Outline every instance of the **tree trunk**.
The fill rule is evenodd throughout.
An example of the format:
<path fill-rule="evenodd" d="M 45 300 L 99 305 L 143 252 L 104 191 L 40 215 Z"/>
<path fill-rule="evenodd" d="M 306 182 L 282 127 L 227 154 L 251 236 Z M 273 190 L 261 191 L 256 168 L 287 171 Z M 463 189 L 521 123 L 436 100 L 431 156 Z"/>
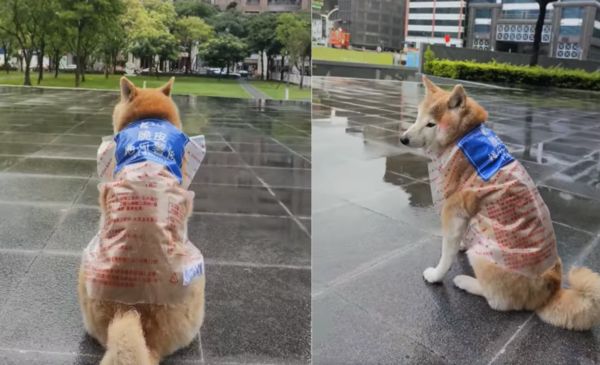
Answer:
<path fill-rule="evenodd" d="M 30 67 L 32 55 L 31 50 L 29 53 L 24 51 L 25 65 L 24 85 L 27 86 L 31 86 Z"/>
<path fill-rule="evenodd" d="M 285 58 L 282 54 L 281 57 L 281 66 L 280 77 L 280 81 L 283 82 L 284 80 L 284 76 Z"/>
<path fill-rule="evenodd" d="M 84 53 L 81 64 L 82 64 L 81 71 L 81 81 L 82 83 L 86 81 L 86 77 L 87 63 L 88 56 L 87 53 Z"/>
<path fill-rule="evenodd" d="M 187 49 L 188 53 L 188 56 L 185 62 L 185 69 L 186 67 L 185 73 L 187 76 L 190 72 L 191 66 L 191 59 L 192 45 L 190 44 Z"/>
<path fill-rule="evenodd" d="M 304 57 L 302 57 L 301 60 L 301 64 L 299 69 L 300 71 L 300 89 L 304 88 L 303 87 L 304 68 Z"/>
<path fill-rule="evenodd" d="M 39 85 L 43 79 L 44 68 L 43 61 L 45 53 L 45 40 L 42 38 L 40 45 L 40 51 L 38 54 L 38 66 L 39 70 L 38 71 L 38 77 L 37 84 Z"/>
<path fill-rule="evenodd" d="M 4 65 L 7 74 L 9 74 L 10 67 L 8 63 L 10 55 L 9 48 L 8 44 L 4 44 L 3 47 L 5 52 Z"/>
<path fill-rule="evenodd" d="M 264 50 L 261 50 L 260 53 L 261 74 L 261 80 L 266 80 L 266 69 L 264 60 L 265 58 L 265 54 Z"/>
<path fill-rule="evenodd" d="M 535 27 L 534 39 L 533 44 L 533 52 L 531 56 L 530 62 L 529 66 L 536 66 L 538 63 L 539 49 L 540 49 L 542 34 L 545 17 L 546 9 L 548 2 L 542 0 L 538 1 L 539 7 L 539 12 L 537 21 Z"/>
<path fill-rule="evenodd" d="M 81 55 L 82 51 L 81 46 L 81 35 L 83 26 L 82 26 L 81 22 L 79 22 L 77 30 L 76 51 L 76 61 L 77 59 L 75 74 L 75 87 L 79 87 L 81 82 L 80 75 L 81 77 L 81 69 L 82 59 Z"/>
<path fill-rule="evenodd" d="M 54 73 L 54 78 L 58 78 L 59 70 L 60 57 L 60 53 L 58 49 L 54 51 L 54 69 L 55 75 Z"/>

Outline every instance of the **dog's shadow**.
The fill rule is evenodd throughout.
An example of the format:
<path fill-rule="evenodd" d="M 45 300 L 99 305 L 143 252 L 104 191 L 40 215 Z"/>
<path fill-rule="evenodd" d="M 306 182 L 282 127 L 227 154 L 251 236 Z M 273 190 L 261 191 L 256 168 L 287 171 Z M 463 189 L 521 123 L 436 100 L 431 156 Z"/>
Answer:
<path fill-rule="evenodd" d="M 93 337 L 86 333 L 85 333 L 79 343 L 78 351 L 73 363 L 73 365 L 95 365 L 99 364 L 105 352 L 105 350 Z M 196 360 L 199 364 L 204 363 L 204 356 L 201 341 L 201 333 L 199 333 L 188 346 L 177 351 L 171 355 L 165 358 L 161 361 L 161 365 L 177 364 L 179 360 Z"/>
<path fill-rule="evenodd" d="M 89 334 L 85 333 L 79 343 L 78 351 L 74 361 L 72 365 L 95 365 L 99 364 L 105 351 L 105 349 L 92 337 Z"/>

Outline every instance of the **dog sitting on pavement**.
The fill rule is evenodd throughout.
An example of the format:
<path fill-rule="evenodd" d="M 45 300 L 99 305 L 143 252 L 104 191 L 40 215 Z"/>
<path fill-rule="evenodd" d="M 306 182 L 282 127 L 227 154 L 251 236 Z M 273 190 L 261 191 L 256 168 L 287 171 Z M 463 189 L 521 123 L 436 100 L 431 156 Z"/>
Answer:
<path fill-rule="evenodd" d="M 425 97 L 419 106 L 417 120 L 401 137 L 401 142 L 407 146 L 424 148 L 433 160 L 429 167 L 433 200 L 441 206 L 443 239 L 441 259 L 436 267 L 426 269 L 422 275 L 428 283 L 437 283 L 443 280 L 461 246 L 466 250 L 475 276 L 459 275 L 454 278 L 454 285 L 472 294 L 484 297 L 493 309 L 502 311 L 515 310 L 534 310 L 542 320 L 553 325 L 574 330 L 586 330 L 600 323 L 600 275 L 584 267 L 570 269 L 569 278 L 570 288 L 561 288 L 562 264 L 557 252 L 556 240 L 549 211 L 531 178 L 521 164 L 512 157 L 500 139 L 483 124 L 487 119 L 487 111 L 467 95 L 462 85 L 456 85 L 450 93 L 441 89 L 424 76 L 423 81 L 426 91 Z"/>

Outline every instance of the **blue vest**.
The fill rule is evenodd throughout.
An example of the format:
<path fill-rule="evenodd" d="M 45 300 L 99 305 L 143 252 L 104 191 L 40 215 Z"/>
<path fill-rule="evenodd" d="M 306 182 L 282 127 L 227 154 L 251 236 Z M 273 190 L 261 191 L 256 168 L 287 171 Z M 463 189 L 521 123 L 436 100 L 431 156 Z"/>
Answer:
<path fill-rule="evenodd" d="M 115 175 L 125 166 L 141 162 L 150 161 L 164 165 L 177 179 L 180 184 L 182 180 L 182 174 L 181 169 L 183 156 L 185 151 L 185 147 L 189 140 L 188 136 L 178 129 L 169 121 L 160 119 L 142 119 L 129 124 L 114 137 L 116 144 L 115 152 L 116 166 L 114 172 Z"/>
<path fill-rule="evenodd" d="M 472 130 L 460 139 L 457 144 L 482 179 L 487 182 L 492 177 L 504 166 L 514 161 L 514 160 L 503 143 L 492 130 L 482 125 L 480 125 Z"/>

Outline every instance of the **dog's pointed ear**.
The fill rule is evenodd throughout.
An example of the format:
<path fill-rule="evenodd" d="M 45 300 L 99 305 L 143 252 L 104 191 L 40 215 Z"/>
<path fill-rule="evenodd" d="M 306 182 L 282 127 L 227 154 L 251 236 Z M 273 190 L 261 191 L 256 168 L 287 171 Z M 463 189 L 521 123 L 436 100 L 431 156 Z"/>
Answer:
<path fill-rule="evenodd" d="M 456 108 L 460 107 L 465 106 L 467 97 L 466 93 L 463 86 L 461 84 L 457 84 L 453 89 L 450 95 L 448 103 L 448 107 L 451 108 Z"/>
<path fill-rule="evenodd" d="M 137 89 L 133 83 L 125 77 L 120 78 L 120 84 L 121 96 L 122 100 L 132 100 L 137 94 Z"/>
<path fill-rule="evenodd" d="M 441 89 L 430 80 L 424 75 L 422 77 L 422 81 L 426 89 L 426 91 L 428 94 L 432 94 L 437 92 L 441 90 Z"/>
<path fill-rule="evenodd" d="M 159 89 L 162 92 L 167 96 L 171 96 L 171 94 L 175 78 L 176 77 L 171 77 L 168 82 Z"/>

